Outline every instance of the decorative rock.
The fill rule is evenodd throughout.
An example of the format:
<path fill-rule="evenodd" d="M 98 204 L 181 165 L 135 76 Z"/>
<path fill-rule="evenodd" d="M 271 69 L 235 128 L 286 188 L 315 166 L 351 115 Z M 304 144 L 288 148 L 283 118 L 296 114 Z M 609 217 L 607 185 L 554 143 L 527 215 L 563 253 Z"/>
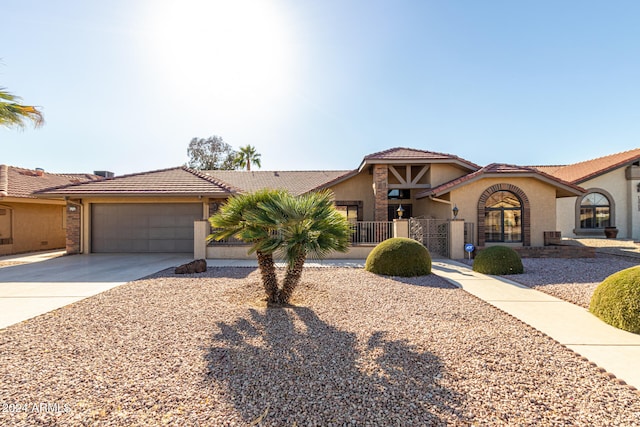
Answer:
<path fill-rule="evenodd" d="M 189 274 L 206 272 L 207 268 L 206 259 L 199 259 L 179 266 L 175 270 L 175 274 Z"/>

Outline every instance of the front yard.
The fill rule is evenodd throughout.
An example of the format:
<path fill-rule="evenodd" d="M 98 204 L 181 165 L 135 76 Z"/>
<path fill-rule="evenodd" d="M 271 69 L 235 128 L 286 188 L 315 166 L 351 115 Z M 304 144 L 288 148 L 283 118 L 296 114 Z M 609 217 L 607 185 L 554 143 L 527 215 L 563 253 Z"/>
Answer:
<path fill-rule="evenodd" d="M 0 425 L 263 425 L 268 426 L 337 425 L 640 425 L 640 397 L 631 388 L 617 383 L 566 348 L 533 329 L 433 275 L 421 278 L 394 280 L 356 269 L 306 269 L 292 307 L 266 308 L 262 301 L 259 274 L 251 268 L 216 268 L 197 276 L 175 276 L 170 269 L 0 331 L 0 394 L 3 404 Z"/>

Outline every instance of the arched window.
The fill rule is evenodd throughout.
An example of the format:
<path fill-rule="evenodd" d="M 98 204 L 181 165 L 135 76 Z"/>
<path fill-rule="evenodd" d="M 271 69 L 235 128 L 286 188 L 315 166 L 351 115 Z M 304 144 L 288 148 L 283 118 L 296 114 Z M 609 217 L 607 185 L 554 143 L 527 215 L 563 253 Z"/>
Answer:
<path fill-rule="evenodd" d="M 597 229 L 607 227 L 610 225 L 611 212 L 609 199 L 604 194 L 597 192 L 586 194 L 582 200 L 580 206 L 580 228 L 585 229 Z"/>
<path fill-rule="evenodd" d="M 485 219 L 484 223 L 485 239 L 486 242 L 522 242 L 522 203 L 518 196 L 511 192 L 502 190 L 492 193 L 487 199 L 485 203 Z"/>

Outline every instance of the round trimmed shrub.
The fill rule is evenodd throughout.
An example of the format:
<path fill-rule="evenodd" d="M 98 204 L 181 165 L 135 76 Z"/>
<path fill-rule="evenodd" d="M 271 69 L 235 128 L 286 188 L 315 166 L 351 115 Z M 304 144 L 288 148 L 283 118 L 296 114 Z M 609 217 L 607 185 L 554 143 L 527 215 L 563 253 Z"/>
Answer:
<path fill-rule="evenodd" d="M 499 275 L 522 274 L 524 270 L 520 255 L 514 249 L 503 246 L 491 246 L 480 251 L 476 256 L 473 263 L 473 271 L 485 274 Z"/>
<path fill-rule="evenodd" d="M 625 330 L 633 333 L 640 333 L 640 266 L 626 269 L 613 274 L 606 278 L 595 290 L 591 299 L 589 311 L 605 322 L 617 328 Z"/>
<path fill-rule="evenodd" d="M 415 240 L 407 238 L 390 238 L 380 243 L 371 251 L 366 260 L 365 267 L 367 271 L 377 274 L 392 276 L 410 277 L 426 275 L 430 274 L 432 265 L 431 257 L 429 251 L 422 244 Z"/>

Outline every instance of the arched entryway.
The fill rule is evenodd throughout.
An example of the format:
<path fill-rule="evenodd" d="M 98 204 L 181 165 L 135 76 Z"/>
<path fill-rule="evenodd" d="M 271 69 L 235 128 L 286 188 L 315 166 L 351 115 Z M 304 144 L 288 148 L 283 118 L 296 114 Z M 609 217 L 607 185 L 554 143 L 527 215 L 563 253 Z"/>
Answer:
<path fill-rule="evenodd" d="M 478 244 L 483 247 L 487 242 L 520 243 L 524 246 L 530 246 L 531 242 L 530 231 L 530 205 L 526 194 L 518 187 L 511 184 L 502 183 L 487 188 L 480 197 L 478 203 Z"/>

